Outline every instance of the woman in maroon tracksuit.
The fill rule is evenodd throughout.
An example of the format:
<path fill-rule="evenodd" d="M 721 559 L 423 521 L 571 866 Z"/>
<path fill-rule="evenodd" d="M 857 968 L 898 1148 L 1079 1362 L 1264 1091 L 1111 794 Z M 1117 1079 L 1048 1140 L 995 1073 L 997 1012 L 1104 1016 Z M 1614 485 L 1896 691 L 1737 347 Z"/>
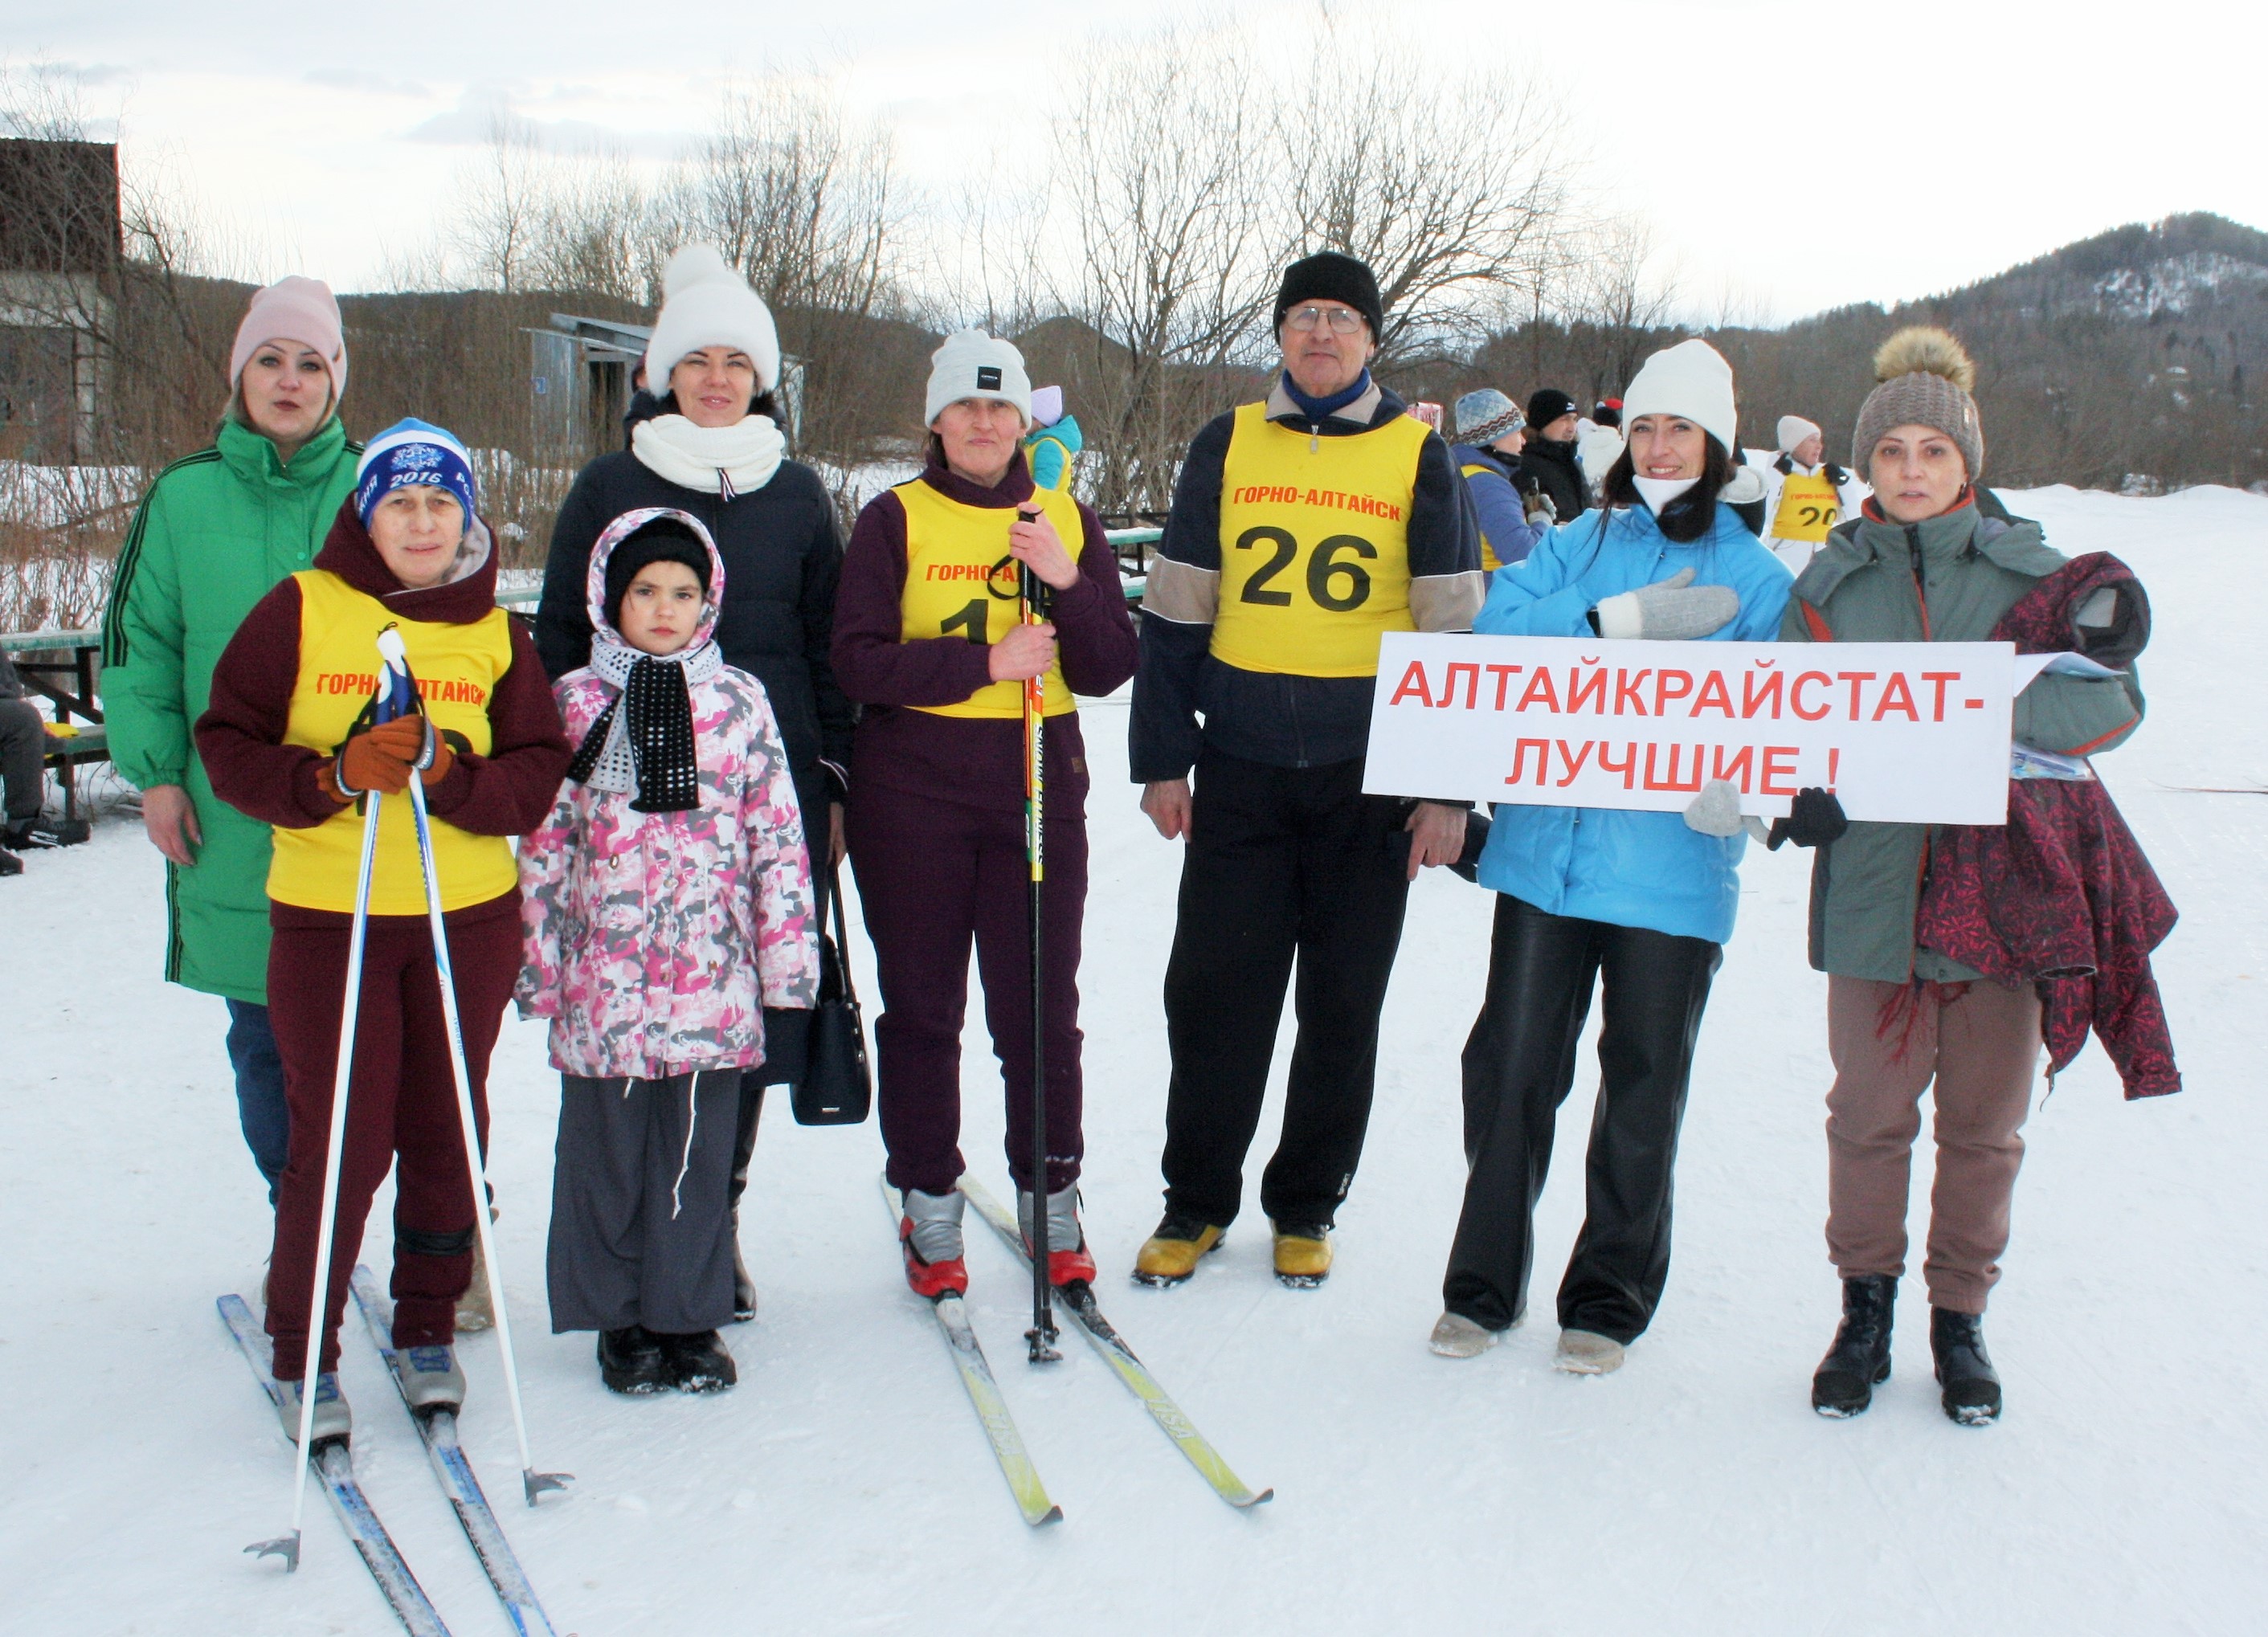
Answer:
<path fill-rule="evenodd" d="M 1027 1224 L 1034 1191 L 1045 1194 L 1053 1281 L 1094 1276 L 1076 1214 L 1082 1103 L 1076 980 L 1086 880 L 1086 763 L 1071 694 L 1108 694 L 1132 676 L 1138 649 L 1111 550 L 1095 514 L 1064 494 L 1036 492 L 1018 443 L 1029 427 L 1030 385 L 1016 348 L 973 330 L 951 335 L 935 355 L 928 389 L 929 459 L 923 474 L 876 497 L 856 522 L 837 590 L 832 662 L 843 692 L 866 708 L 854 741 L 846 824 L 850 855 L 877 961 L 884 1012 L 876 1024 L 881 1124 L 891 1184 L 905 1195 L 902 1235 L 909 1283 L 932 1297 L 966 1288 L 961 1237 L 960 1051 L 972 940 L 983 981 L 987 1021 L 1006 1086 L 1007 1159 Z M 1030 678 L 1045 677 L 1043 929 L 1048 1177 L 1031 1177 L 1032 1035 L 1021 693 Z M 1053 604 L 1045 623 L 1020 628 L 1011 591 L 1020 564 L 1049 585 Z"/>

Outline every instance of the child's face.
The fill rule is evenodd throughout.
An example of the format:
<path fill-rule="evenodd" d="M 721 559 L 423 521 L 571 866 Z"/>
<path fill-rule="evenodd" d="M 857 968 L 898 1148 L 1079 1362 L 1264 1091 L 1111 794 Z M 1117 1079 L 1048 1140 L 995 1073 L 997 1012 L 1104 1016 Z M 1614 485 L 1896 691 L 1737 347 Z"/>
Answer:
<path fill-rule="evenodd" d="M 700 580 L 690 566 L 664 560 L 641 568 L 622 596 L 619 615 L 622 635 L 628 644 L 642 652 L 658 657 L 674 654 L 690 643 L 700 619 L 703 598 Z"/>

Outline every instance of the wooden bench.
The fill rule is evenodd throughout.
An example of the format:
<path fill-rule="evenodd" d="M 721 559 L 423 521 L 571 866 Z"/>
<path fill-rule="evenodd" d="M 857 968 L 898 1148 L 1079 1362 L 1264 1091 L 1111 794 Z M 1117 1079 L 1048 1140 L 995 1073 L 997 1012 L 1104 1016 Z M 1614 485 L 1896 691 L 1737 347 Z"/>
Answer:
<path fill-rule="evenodd" d="M 55 768 L 65 796 L 65 824 L 78 825 L 75 770 L 80 765 L 108 761 L 109 752 L 96 689 L 97 659 L 102 639 L 99 629 L 0 634 L 0 653 L 10 655 L 17 672 L 27 687 L 55 705 L 55 724 L 67 731 L 49 731 L 44 765 Z M 70 655 L 69 658 L 33 658 L 26 655 Z"/>

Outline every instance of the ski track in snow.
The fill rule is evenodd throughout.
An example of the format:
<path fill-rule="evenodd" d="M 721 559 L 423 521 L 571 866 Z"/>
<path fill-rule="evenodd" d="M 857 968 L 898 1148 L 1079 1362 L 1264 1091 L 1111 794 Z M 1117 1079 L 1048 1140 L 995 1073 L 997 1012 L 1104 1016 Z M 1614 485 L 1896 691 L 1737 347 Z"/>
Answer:
<path fill-rule="evenodd" d="M 2189 1090 L 2131 1106 L 2093 1045 L 2032 1116 L 2014 1243 L 1987 1329 L 2010 1406 L 1996 1428 L 1957 1429 L 1937 1409 L 1918 1278 L 1904 1283 L 1894 1377 L 1856 1420 L 1816 1418 L 1807 1385 L 1837 1313 L 1823 1248 L 1823 981 L 1801 958 L 1807 856 L 1750 850 L 1741 920 L 1705 1023 L 1683 1143 L 1675 1265 L 1660 1318 L 1616 1376 L 1583 1381 L 1550 1370 L 1552 1293 L 1579 1221 L 1594 1059 L 1563 1114 L 1528 1324 L 1476 1361 L 1440 1361 L 1425 1348 L 1462 1186 L 1456 1063 L 1485 973 L 1490 898 L 1440 871 L 1418 885 L 1385 1019 L 1376 1111 L 1330 1284 L 1311 1294 L 1276 1287 L 1253 1193 L 1279 1116 L 1283 1064 L 1248 1172 L 1248 1213 L 1189 1287 L 1151 1293 L 1123 1276 L 1155 1214 L 1166 1060 L 1159 999 L 1179 865 L 1123 784 L 1123 700 L 1090 704 L 1094 859 L 1083 980 L 1088 1088 L 1086 1208 L 1107 1313 L 1244 1479 L 1278 1495 L 1248 1516 L 1222 1508 L 1087 1348 L 1041 1372 L 1022 1362 L 1027 1287 L 1006 1250 L 971 1226 L 972 1315 L 1064 1524 L 1038 1532 L 1020 1524 L 929 1318 L 904 1288 L 873 1199 L 877 1129 L 803 1129 L 770 1111 L 742 1225 L 762 1315 L 729 1332 L 742 1384 L 723 1398 L 623 1402 L 600 1387 L 588 1335 L 550 1336 L 541 1283 L 556 1091 L 539 1024 L 507 1024 L 492 1075 L 501 1239 L 537 1464 L 578 1475 L 571 1494 L 522 1508 L 493 1334 L 470 1340 L 465 1440 L 524 1563 L 562 1633 L 1017 1631 L 1275 1633 L 1596 1627 L 1631 1632 L 2232 1632 L 2257 1629 L 2268 1501 L 2259 1157 L 2268 1141 L 2257 1034 L 2268 1009 L 2268 801 L 2160 789 L 2264 780 L 2257 641 L 2268 628 L 2268 500 L 2213 488 L 2145 501 L 2057 489 L 2009 497 L 2065 550 L 2116 549 L 2146 578 L 2159 624 L 2143 667 L 2152 720 L 2102 767 L 2183 914 L 2158 965 Z M 318 1497 L 296 1577 L 239 1553 L 288 1522 L 287 1450 L 213 1310 L 221 1291 L 257 1292 L 269 1215 L 235 1126 L 220 1002 L 163 984 L 160 863 L 128 819 L 110 818 L 84 850 L 37 856 L 0 891 L 0 1573 L 8 1633 L 386 1633 L 392 1620 Z M 367 1346 L 349 1324 L 344 1365 L 364 1482 L 421 1580 L 459 1634 L 507 1629 Z M 996 1193 L 1005 1187 L 998 1081 L 972 1004 L 964 1151 Z M 363 1254 L 384 1275 L 390 1206 L 381 1194 Z M 871 958 L 853 932 L 871 1017 Z"/>

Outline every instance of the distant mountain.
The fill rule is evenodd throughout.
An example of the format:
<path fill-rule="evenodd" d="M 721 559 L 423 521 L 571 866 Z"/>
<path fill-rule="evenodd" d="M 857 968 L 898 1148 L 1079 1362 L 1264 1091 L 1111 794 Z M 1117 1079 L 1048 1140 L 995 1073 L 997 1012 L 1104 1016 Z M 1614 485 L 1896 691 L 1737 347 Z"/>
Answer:
<path fill-rule="evenodd" d="M 1795 412 L 1827 428 L 1830 459 L 1848 460 L 1850 429 L 1873 382 L 1872 355 L 1892 331 L 1917 322 L 1943 325 L 1959 335 L 1977 361 L 1989 483 L 2014 487 L 2056 482 L 2143 492 L 2202 482 L 2268 486 L 2268 234 L 2207 212 L 2115 228 L 1956 290 L 1888 308 L 1869 303 L 1822 312 L 1778 329 L 1703 331 L 1734 363 L 1746 443 L 1766 445 L 1779 415 Z M 1631 362 L 1697 331 L 1661 327 L 1640 335 L 1591 325 L 1542 323 L 1498 333 L 1469 360 L 1434 362 L 1410 371 L 1407 385 L 1443 401 L 1472 385 L 1492 385 L 1522 398 L 1537 386 L 1558 385 L 1583 400 L 1620 393 Z"/>
<path fill-rule="evenodd" d="M 2051 317 L 2084 311 L 2128 321 L 2148 321 L 2165 314 L 2180 317 L 2210 305 L 2259 296 L 2268 290 L 2268 235 L 2209 213 L 2191 213 L 2149 224 L 2129 224 L 2059 249 L 1943 298 L 1944 304 L 2015 302 L 2024 317 Z"/>

